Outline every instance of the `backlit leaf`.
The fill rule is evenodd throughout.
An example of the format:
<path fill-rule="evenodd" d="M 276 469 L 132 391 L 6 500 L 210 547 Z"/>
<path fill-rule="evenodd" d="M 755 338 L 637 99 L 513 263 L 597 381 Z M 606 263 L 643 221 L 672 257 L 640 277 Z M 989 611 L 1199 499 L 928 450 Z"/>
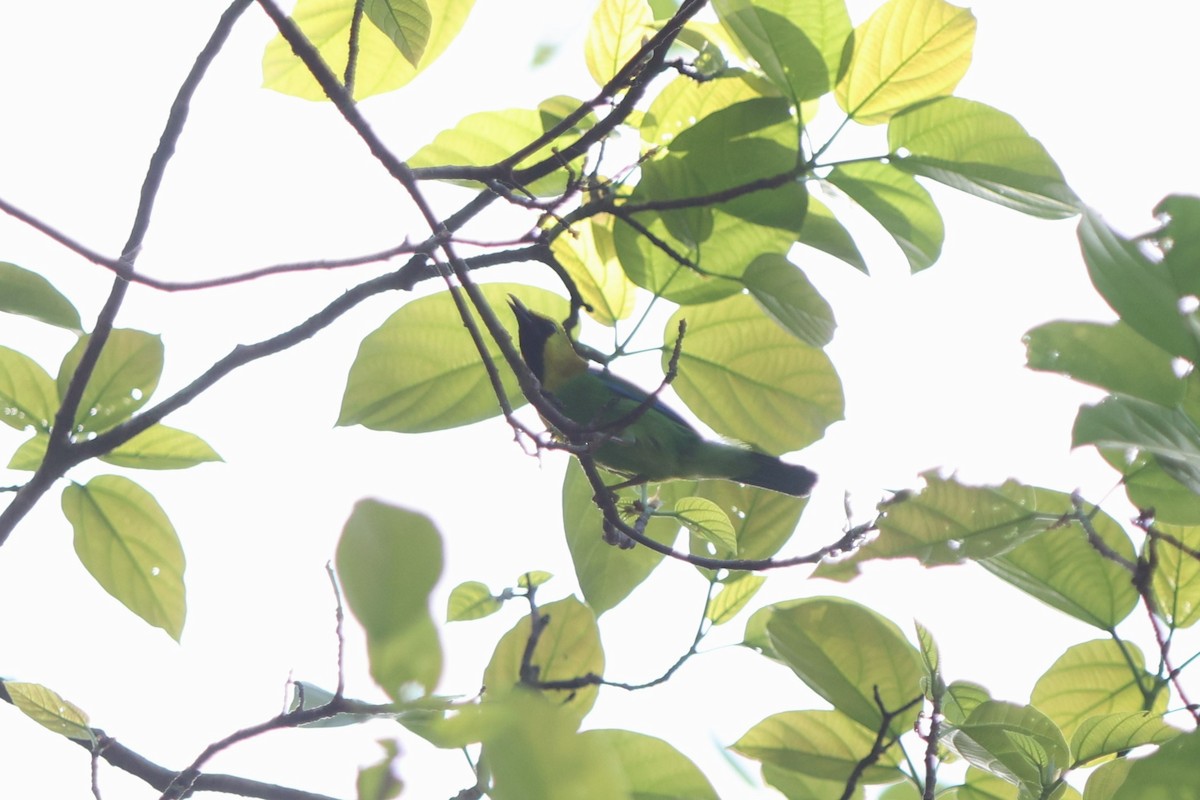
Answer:
<path fill-rule="evenodd" d="M 8 262 L 0 262 L 0 311 L 25 316 L 72 331 L 81 331 L 82 327 L 78 312 L 68 299 L 45 278 L 39 274 Z"/>
<path fill-rule="evenodd" d="M 1066 184 L 1061 171 L 1040 142 L 1029 135 L 1013 117 L 981 103 L 953 97 L 945 97 L 907 109 L 890 119 L 887 142 L 893 155 L 889 162 L 907 172 L 924 176 L 998 204 L 1042 218 L 1061 219 L 1079 213 L 1079 200 Z"/>
<path fill-rule="evenodd" d="M 870 161 L 838 165 L 828 176 L 827 180 L 847 195 L 875 219 L 892 237 L 904 253 L 914 273 L 934 264 L 940 255 L 944 239 L 944 226 L 942 218 L 928 192 L 914 178 L 889 164 Z"/>
<path fill-rule="evenodd" d="M 829 425 L 843 417 L 844 402 L 840 380 L 825 352 L 794 339 L 769 318 L 751 297 L 741 295 L 701 306 L 680 308 L 667 323 L 663 361 L 664 370 L 669 363 L 681 318 L 688 322 L 676 378 L 671 387 L 697 416 L 718 432 L 773 454 L 799 449 L 821 438 Z"/>
<path fill-rule="evenodd" d="M 76 432 L 102 432 L 127 419 L 147 402 L 157 386 L 164 364 L 164 350 L 161 337 L 136 330 L 114 329 L 109 334 L 85 389 L 76 416 Z M 85 334 L 64 357 L 56 380 L 59 398 L 63 397 L 91 337 Z"/>
<path fill-rule="evenodd" d="M 3 681 L 3 688 L 17 708 L 39 724 L 54 732 L 71 739 L 94 741 L 95 737 L 90 728 L 87 714 L 76 706 L 46 687 L 38 684 L 12 681 Z"/>
<path fill-rule="evenodd" d="M 428 35 L 416 66 L 404 55 L 393 40 L 375 24 L 361 25 L 353 97 L 359 99 L 394 90 L 406 84 L 437 58 L 457 35 L 474 4 L 474 0 L 424 0 L 430 15 Z M 340 81 L 344 76 L 348 59 L 350 33 L 355 0 L 298 0 L 291 17 L 316 48 L 325 63 Z M 263 84 L 265 88 L 304 99 L 322 101 L 327 99 L 324 92 L 281 35 L 276 35 L 267 46 L 263 59 Z M 391 0 L 402 5 L 413 0 Z"/>
<path fill-rule="evenodd" d="M 194 434 L 160 424 L 156 424 L 105 454 L 99 457 L 104 462 L 124 467 L 144 469 L 177 469 L 188 468 L 204 462 L 222 461 L 221 457 L 202 439 Z"/>
<path fill-rule="evenodd" d="M 347 604 L 365 630 L 372 678 L 393 700 L 409 695 L 414 685 L 424 694 L 430 693 L 441 675 L 442 649 L 429 607 L 429 594 L 441 574 L 443 561 L 441 536 L 432 522 L 424 515 L 371 500 L 358 501 L 339 538 L 335 561 Z"/>
<path fill-rule="evenodd" d="M 183 578 L 185 559 L 178 537 L 165 513 L 150 493 L 132 481 L 119 476 L 101 475 L 84 484 L 72 483 L 63 490 L 62 509 L 74 531 L 74 546 L 81 563 L 105 590 L 152 626 L 161 628 L 177 641 L 181 636 L 186 613 L 185 592 Z"/>
<path fill-rule="evenodd" d="M 862 124 L 881 124 L 902 109 L 920 101 L 952 93 L 969 66 L 975 37 L 975 19 L 969 10 L 948 4 L 942 0 L 890 0 L 875 11 L 867 21 L 855 29 L 849 66 L 836 87 L 838 105 L 851 117 Z"/>
<path fill-rule="evenodd" d="M 39 364 L 19 352 L 0 345 L 0 421 L 20 431 L 31 427 L 40 432 L 47 432 L 58 406 L 57 393 L 54 381 Z"/>
<path fill-rule="evenodd" d="M 717 800 L 717 795 L 709 781 L 695 764 L 671 745 L 660 739 L 633 731 L 604 729 L 585 731 L 580 738 L 587 747 L 615 753 L 629 788 L 631 800 L 656 800 L 660 798 L 687 798 L 691 800 Z"/>
<path fill-rule="evenodd" d="M 639 50 L 644 40 L 654 33 L 652 29 L 654 17 L 646 0 L 601 0 L 592 20 L 584 46 L 584 57 L 589 72 L 598 85 L 605 86 Z"/>
<path fill-rule="evenodd" d="M 839 711 L 792 711 L 774 714 L 762 720 L 730 747 L 743 756 L 790 771 L 844 784 L 858 763 L 871 751 L 876 734 Z M 893 748 L 863 772 L 862 779 L 865 783 L 885 783 L 899 779 L 897 753 Z"/>
<path fill-rule="evenodd" d="M 371 429 L 405 432 L 421 432 L 456 427 L 500 414 L 500 407 L 475 345 L 463 325 L 449 292 L 443 292 L 407 303 L 363 340 L 349 374 L 337 425 L 359 424 Z M 515 295 L 533 310 L 560 319 L 567 315 L 566 301 L 548 291 L 518 284 L 485 284 L 480 287 L 498 319 L 516 341 L 516 321 L 507 306 L 509 293 Z M 515 379 L 496 346 L 485 333 L 490 355 L 500 372 L 507 395 L 515 407 L 525 403 Z"/>
<path fill-rule="evenodd" d="M 429 40 L 432 20 L 430 9 L 425 0 L 367 0 L 364 7 L 367 18 L 390 39 L 411 66 L 419 69 L 420 62 Z"/>

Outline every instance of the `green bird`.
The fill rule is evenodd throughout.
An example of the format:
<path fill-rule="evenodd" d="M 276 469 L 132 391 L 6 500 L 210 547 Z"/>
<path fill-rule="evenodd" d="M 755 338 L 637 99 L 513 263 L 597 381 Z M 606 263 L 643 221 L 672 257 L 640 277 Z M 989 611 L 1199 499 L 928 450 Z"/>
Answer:
<path fill-rule="evenodd" d="M 683 479 L 725 479 L 795 496 L 808 496 L 818 476 L 808 469 L 744 447 L 706 440 L 676 412 L 657 399 L 641 414 L 634 414 L 650 394 L 605 370 L 594 369 L 576 351 L 564 330 L 554 321 L 529 310 L 518 299 L 510 296 L 510 304 L 518 323 L 520 351 L 525 362 L 565 416 L 606 436 L 592 454 L 596 463 L 629 479 L 619 486 Z M 627 418 L 631 420 L 622 428 L 612 427 Z"/>

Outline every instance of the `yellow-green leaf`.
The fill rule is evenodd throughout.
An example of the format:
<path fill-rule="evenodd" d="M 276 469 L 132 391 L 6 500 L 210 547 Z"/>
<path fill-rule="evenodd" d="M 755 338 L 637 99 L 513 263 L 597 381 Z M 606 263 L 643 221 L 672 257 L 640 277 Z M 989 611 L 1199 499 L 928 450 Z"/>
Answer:
<path fill-rule="evenodd" d="M 184 579 L 185 558 L 178 537 L 165 513 L 150 493 L 132 481 L 119 476 L 101 475 L 84 485 L 73 483 L 62 492 L 62 508 L 74 531 L 74 546 L 80 561 L 106 591 L 151 625 L 161 628 L 176 640 L 180 639 L 186 614 Z"/>
<path fill-rule="evenodd" d="M 83 394 L 76 416 L 76 432 L 102 432 L 125 420 L 148 401 L 156 387 L 163 368 L 164 352 L 161 336 L 130 329 L 114 329 L 108 336 Z M 58 396 L 63 398 L 91 336 L 82 336 L 62 360 L 57 378 Z"/>
<path fill-rule="evenodd" d="M 721 583 L 706 612 L 706 618 L 715 626 L 732 620 L 748 603 L 766 581 L 766 576 L 740 571 Z"/>
<path fill-rule="evenodd" d="M 677 336 L 679 319 L 688 322 L 677 377 L 671 386 L 698 417 L 722 435 L 732 437 L 773 454 L 799 449 L 819 439 L 829 425 L 843 417 L 844 401 L 840 380 L 825 352 L 798 341 L 769 319 L 751 297 L 741 295 L 701 306 L 680 308 L 667 323 L 663 363 L 666 370 Z"/>
<path fill-rule="evenodd" d="M 371 429 L 404 432 L 423 432 L 460 426 L 498 415 L 500 409 L 484 366 L 448 291 L 407 303 L 363 340 L 349 374 L 338 421 L 339 425 L 359 424 Z M 516 341 L 516 322 L 508 307 L 508 294 L 513 294 L 533 310 L 560 319 L 566 316 L 567 306 L 561 298 L 548 291 L 518 284 L 487 284 L 480 287 L 497 318 Z M 505 390 L 514 408 L 525 403 L 515 379 L 497 347 L 484 332 L 489 354 L 500 372 Z"/>
<path fill-rule="evenodd" d="M 47 432 L 58 405 L 55 383 L 45 370 L 32 359 L 17 351 L 0 346 L 0 421 L 20 431 L 30 427 L 40 432 Z"/>
<path fill-rule="evenodd" d="M 875 219 L 895 241 L 905 255 L 914 273 L 934 264 L 940 255 L 945 235 L 943 220 L 928 191 L 911 176 L 886 163 L 870 161 L 838 165 L 828 176 L 827 180 L 847 195 Z"/>
<path fill-rule="evenodd" d="M 639 50 L 644 40 L 653 34 L 654 17 L 646 0 L 601 0 L 593 17 L 584 46 L 585 61 L 589 72 L 598 85 L 605 86 Z"/>
<path fill-rule="evenodd" d="M 632 312 L 636 301 L 635 288 L 623 271 L 617 258 L 613 238 L 613 219 L 607 215 L 601 215 L 575 225 L 557 236 L 551 244 L 551 252 L 573 280 L 585 303 L 591 306 L 590 316 L 610 328 L 618 320 L 627 318 Z"/>
<path fill-rule="evenodd" d="M 404 785 L 398 776 L 397 766 L 395 762 L 399 759 L 399 744 L 393 741 L 381 740 L 380 745 L 385 749 L 385 756 L 378 762 L 364 767 L 360 767 L 356 781 L 357 800 L 390 800 L 400 795 Z"/>
<path fill-rule="evenodd" d="M 810 194 L 803 224 L 798 238 L 798 242 L 831 255 L 865 273 L 868 271 L 865 261 L 848 231 L 834 216 L 830 209 Z"/>
<path fill-rule="evenodd" d="M 442 650 L 429 608 L 429 596 L 440 575 L 443 561 L 441 535 L 425 515 L 366 499 L 357 503 L 343 530 L 336 551 L 336 567 L 348 605 L 365 630 L 372 678 L 395 700 L 407 695 L 414 684 L 428 694 L 438 682 L 442 666 Z"/>
<path fill-rule="evenodd" d="M 491 592 L 487 585 L 478 581 L 468 581 L 460 584 L 451 591 L 447 605 L 447 622 L 479 619 L 491 615 L 500 609 L 502 604 Z"/>
<path fill-rule="evenodd" d="M 633 800 L 616 751 L 578 733 L 578 721 L 571 707 L 561 705 L 556 698 L 548 698 L 529 692 L 513 692 L 493 699 L 491 682 L 483 706 L 483 747 L 481 759 L 486 763 L 493 780 L 487 795 L 494 800 Z"/>
<path fill-rule="evenodd" d="M 790 771 L 832 781 L 844 782 L 862 759 L 871 752 L 876 734 L 841 712 L 835 711 L 791 711 L 774 714 L 762 720 L 730 747 L 743 756 Z M 897 749 L 891 748 L 862 773 L 864 783 L 886 783 L 899 779 Z"/>
<path fill-rule="evenodd" d="M 178 469 L 187 468 L 203 463 L 223 460 L 204 440 L 194 434 L 159 424 L 156 424 L 106 454 L 100 456 L 100 460 L 114 465 L 142 469 Z"/>
<path fill-rule="evenodd" d="M 94 741 L 87 714 L 77 707 L 53 691 L 39 684 L 10 681 L 3 681 L 3 687 L 16 707 L 32 719 L 48 729 L 71 739 Z"/>
<path fill-rule="evenodd" d="M 425 0 L 367 0 L 364 7 L 367 18 L 388 37 L 410 65 L 418 69 L 430 36 L 432 19 L 430 9 Z"/>
<path fill-rule="evenodd" d="M 717 795 L 709 781 L 695 764 L 671 745 L 661 739 L 627 730 L 589 730 L 580 735 L 585 746 L 614 753 L 628 782 L 632 800 L 652 800 L 672 798 L 687 798 L 691 800 L 717 800 Z"/>
<path fill-rule="evenodd" d="M 964 722 L 949 733 L 946 741 L 971 764 L 1018 785 L 1028 797 L 1045 797 L 1047 789 L 1069 765 L 1069 748 L 1062 734 L 1052 721 L 1033 707 L 993 701 L 988 701 L 975 708 Z"/>
<path fill-rule="evenodd" d="M 1200 781 L 1196 780 L 1196 766 L 1200 761 L 1200 732 L 1193 730 L 1176 737 L 1159 748 L 1157 752 L 1133 762 L 1124 781 L 1112 796 L 1112 800 L 1200 800 Z"/>
<path fill-rule="evenodd" d="M 888 130 L 888 141 L 892 156 L 889 162 L 905 171 L 930 178 L 998 204 L 1039 217 L 1059 220 L 1078 213 L 1080 201 L 1066 183 L 1057 165 L 1040 142 L 1029 135 L 1013 117 L 981 103 L 954 97 L 945 97 L 907 109 L 891 119 Z"/>
<path fill-rule="evenodd" d="M 474 4 L 474 0 L 427 0 L 430 13 L 429 34 L 417 65 L 413 66 L 383 30 L 372 24 L 361 25 L 353 98 L 360 99 L 399 88 L 410 81 L 437 58 L 457 35 Z M 340 80 L 344 76 L 348 59 L 349 39 L 355 0 L 298 0 L 291 17 L 317 49 L 323 60 Z M 265 88 L 304 99 L 326 101 L 326 95 L 302 61 L 294 55 L 289 44 L 279 34 L 266 47 L 263 59 L 263 84 Z"/>
<path fill-rule="evenodd" d="M 464 117 L 452 128 L 438 133 L 432 142 L 419 149 L 407 162 L 414 168 L 457 166 L 484 167 L 499 163 L 543 136 L 545 132 L 562 119 L 542 109 L 506 109 L 473 113 Z M 539 196 L 551 196 L 561 193 L 566 187 L 568 172 L 565 168 L 556 170 L 524 186 L 527 191 Z M 516 165 L 516 169 L 530 166 L 554 155 L 554 148 L 562 149 L 574 136 L 569 132 L 531 153 Z M 478 189 L 479 183 L 468 180 L 452 179 L 454 183 Z M 582 156 L 570 163 L 577 175 L 582 163 Z"/>
<path fill-rule="evenodd" d="M 604 656 L 593 611 L 572 596 L 540 607 L 538 613 L 546 620 L 537 642 L 530 664 L 536 671 L 536 680 L 544 682 L 570 680 L 590 675 L 601 676 L 604 669 Z M 484 705 L 521 693 L 521 668 L 531 631 L 531 619 L 527 615 L 501 638 L 484 673 L 484 684 L 488 687 Z M 599 687 L 594 684 L 571 689 L 543 690 L 544 694 L 557 706 L 563 709 L 578 723 L 588 713 L 596 699 Z"/>
<path fill-rule="evenodd" d="M 686 497 L 676 502 L 674 508 L 675 515 L 681 524 L 692 532 L 731 554 L 737 554 L 737 541 L 734 529 L 728 517 L 722 509 L 711 501 L 698 497 Z"/>
<path fill-rule="evenodd" d="M 725 513 L 733 526 L 737 542 L 738 557 L 749 559 L 762 559 L 775 555 L 794 533 L 800 516 L 807 503 L 807 499 L 722 480 L 697 481 L 693 493 L 714 503 Z M 707 541 L 693 534 L 690 549 L 693 554 L 708 553 Z M 714 575 L 713 571 L 700 568 L 702 574 L 711 579 Z M 730 557 L 732 553 L 718 549 L 717 557 Z"/>
<path fill-rule="evenodd" d="M 565 473 L 562 492 L 562 516 L 565 536 L 581 591 L 589 606 L 599 615 L 616 606 L 653 571 L 663 559 L 662 555 L 646 547 L 623 550 L 606 543 L 603 537 L 602 515 L 593 501 L 594 492 L 577 461 L 572 458 Z M 645 532 L 647 536 L 664 544 L 672 544 L 679 534 L 680 522 L 669 517 L 659 516 L 651 518 Z M 675 481 L 662 486 L 658 492 L 664 503 L 671 504 L 678 498 L 686 495 L 692 483 L 684 481 Z M 640 494 L 635 488 L 620 491 L 618 505 L 623 508 L 640 499 Z M 605 480 L 615 484 L 620 480 L 614 476 Z"/>
<path fill-rule="evenodd" d="M 1080 722 L 1072 737 L 1071 747 L 1074 757 L 1074 766 L 1081 766 L 1098 758 L 1119 753 L 1148 744 L 1160 744 L 1173 738 L 1180 733 L 1179 729 L 1166 724 L 1160 715 L 1142 711 L 1113 713 L 1090 717 Z"/>
<path fill-rule="evenodd" d="M 853 49 L 847 70 L 835 88 L 838 105 L 851 117 L 862 124 L 878 124 L 886 121 L 900 110 L 920 101 L 951 94 L 969 67 L 977 23 L 970 11 L 939 0 L 891 0 L 875 11 L 867 21 L 855 29 Z"/>
<path fill-rule="evenodd" d="M 73 331 L 81 331 L 81 322 L 78 312 L 68 299 L 45 278 L 39 274 L 8 262 L 0 262 L 0 311 L 25 316 Z"/>
<path fill-rule="evenodd" d="M 1140 712 L 1146 710 L 1142 687 L 1151 688 L 1156 679 L 1145 671 L 1143 654 L 1134 644 L 1119 645 L 1109 638 L 1073 645 L 1037 680 L 1031 695 L 1031 703 L 1053 721 L 1069 738 L 1085 719 L 1120 712 Z M 1154 710 L 1160 713 L 1165 710 L 1167 692 L 1160 692 Z M 1132 674 L 1130 661 L 1139 674 Z"/>
<path fill-rule="evenodd" d="M 894 714 L 888 729 L 898 734 L 908 730 L 916 718 L 921 704 L 912 702 L 923 696 L 921 684 L 924 672 L 920 656 L 895 624 L 866 607 L 841 598 L 819 597 L 804 600 L 776 610 L 769 618 L 766 627 L 774 652 L 811 688 L 827 700 L 839 711 L 871 731 L 877 731 L 883 720 L 879 704 Z"/>
<path fill-rule="evenodd" d="M 845 42 L 851 31 L 850 19 L 843 0 L 716 0 L 713 4 L 723 25 L 735 36 L 744 50 L 752 56 L 772 82 L 796 102 L 817 98 L 827 93 L 836 79 Z"/>
<path fill-rule="evenodd" d="M 1158 532 L 1173 537 L 1175 543 L 1161 538 L 1156 544 L 1157 562 L 1152 581 L 1156 610 L 1176 628 L 1185 628 L 1194 625 L 1200 618 L 1200 560 L 1180 549 L 1180 545 L 1189 548 L 1194 552 L 1200 549 L 1200 526 L 1178 526 L 1159 523 L 1156 527 Z"/>
<path fill-rule="evenodd" d="M 532 570 L 521 574 L 518 578 L 517 585 L 521 588 L 526 589 L 539 586 L 549 581 L 553 577 L 552 573 L 539 570 Z"/>
<path fill-rule="evenodd" d="M 32 438 L 21 444 L 14 453 L 8 465 L 8 469 L 34 471 L 41 465 L 48 448 L 49 434 L 39 432 Z"/>
<path fill-rule="evenodd" d="M 831 341 L 836 325 L 832 309 L 808 279 L 802 270 L 782 255 L 769 253 L 757 257 L 748 266 L 743 277 L 744 284 L 763 309 L 777 324 L 802 341 L 815 347 L 823 347 Z"/>

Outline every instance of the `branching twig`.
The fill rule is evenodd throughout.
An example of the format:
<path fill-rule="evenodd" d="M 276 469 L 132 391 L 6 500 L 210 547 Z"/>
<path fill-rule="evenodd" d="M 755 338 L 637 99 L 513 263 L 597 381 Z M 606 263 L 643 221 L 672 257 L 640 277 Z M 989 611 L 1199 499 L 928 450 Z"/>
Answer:
<path fill-rule="evenodd" d="M 924 695 L 918 695 L 898 709 L 889 711 L 885 706 L 879 693 L 877 685 L 873 689 L 875 702 L 881 713 L 881 720 L 870 752 L 857 762 L 846 782 L 841 800 L 848 800 L 853 796 L 855 788 L 867 769 L 876 763 L 881 756 L 897 741 L 898 736 L 893 735 L 889 736 L 891 724 L 894 719 L 922 701 Z"/>

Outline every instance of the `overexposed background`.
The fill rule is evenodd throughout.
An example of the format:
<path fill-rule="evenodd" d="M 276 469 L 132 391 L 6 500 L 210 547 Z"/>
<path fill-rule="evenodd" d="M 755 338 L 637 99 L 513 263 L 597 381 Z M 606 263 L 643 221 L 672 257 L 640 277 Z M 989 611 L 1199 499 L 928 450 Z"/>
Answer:
<path fill-rule="evenodd" d="M 93 723 L 155 762 L 180 769 L 212 741 L 281 710 L 289 677 L 332 687 L 336 678 L 333 602 L 324 568 L 353 502 L 368 495 L 430 514 L 446 538 L 446 570 L 433 598 L 436 616 L 454 584 L 476 578 L 499 590 L 528 568 L 554 571 L 543 601 L 576 589 L 558 518 L 563 457 L 525 458 L 499 420 L 434 435 L 413 436 L 334 428 L 346 372 L 360 340 L 409 297 L 389 294 L 363 304 L 311 342 L 239 370 L 167 422 L 205 437 L 227 462 L 186 471 L 132 474 L 167 509 L 186 550 L 189 615 L 181 646 L 137 619 L 104 593 L 78 563 L 53 490 L 0 550 L 0 676 L 46 684 L 87 711 Z M 807 552 L 838 537 L 845 494 L 863 522 L 887 490 L 919 487 L 918 473 L 935 467 L 977 484 L 1013 478 L 1106 501 L 1119 519 L 1127 515 L 1112 473 L 1089 451 L 1071 453 L 1068 438 L 1076 407 L 1098 393 L 1024 368 L 1023 332 L 1055 318 L 1112 318 L 1085 278 L 1071 222 L 1044 222 L 932 185 L 947 226 L 942 261 L 914 278 L 894 245 L 865 221 L 853 229 L 873 272 L 870 278 L 810 250 L 793 256 L 835 308 L 840 328 L 829 350 L 846 386 L 846 419 L 796 459 L 822 476 L 791 549 Z M 256 6 L 248 11 L 202 87 L 164 186 L 138 268 L 157 277 L 193 280 L 291 260 L 341 257 L 379 250 L 423 230 L 411 206 L 329 105 L 304 102 L 261 90 L 260 59 L 274 29 Z M 174 95 L 225 3 L 64 2 L 7 4 L 0 11 L 0 195 L 96 249 L 116 255 L 125 239 L 144 173 Z M 956 93 L 1008 111 L 1045 144 L 1079 194 L 1128 235 L 1151 227 L 1150 209 L 1168 192 L 1200 193 L 1191 98 L 1198 10 L 1172 0 L 1146 0 L 1134 6 L 1073 0 L 980 0 L 974 65 Z M 595 91 L 583 65 L 582 42 L 594 5 L 590 0 L 482 1 L 446 55 L 406 89 L 364 102 L 363 111 L 395 152 L 405 157 L 468 113 Z M 875 565 L 848 587 L 806 580 L 807 569 L 772 575 L 757 602 L 845 592 L 908 628 L 917 617 L 938 636 L 948 677 L 978 680 L 1000 698 L 1021 702 L 1065 645 L 1100 635 L 1020 595 L 973 566 L 926 572 L 902 563 Z M 699 763 L 726 798 L 754 795 L 717 753 L 769 712 L 821 704 L 788 670 L 737 647 L 742 622 L 734 622 L 666 686 L 633 695 L 605 688 L 588 727 L 629 727 L 666 738 Z M 255 342 L 297 323 L 348 286 L 385 269 L 285 276 L 212 291 L 170 294 L 133 286 L 117 324 L 163 334 L 168 361 L 157 396 L 173 392 L 237 344 Z M 629 601 L 601 619 L 611 678 L 636 682 L 659 674 L 688 646 L 703 602 L 703 585 L 692 568 L 668 562 Z M 339 796 L 352 796 L 355 767 L 379 757 L 375 741 L 401 732 L 382 721 L 364 727 L 274 733 L 221 754 L 209 768 Z M 0 797 L 83 797 L 89 793 L 88 757 L 80 748 L 0 705 Z M 0 218 L 0 259 L 40 271 L 73 299 L 89 326 L 107 293 L 111 276 L 9 218 Z M 445 694 L 475 694 L 493 643 L 524 610 L 518 604 L 487 620 L 445 626 Z M 405 734 L 401 770 L 414 797 L 449 797 L 472 781 L 464 761 Z M 73 336 L 21 318 L 1 317 L 0 342 L 36 358 L 53 375 Z M 367 676 L 361 637 L 348 625 L 348 693 L 381 700 Z M 153 798 L 154 790 L 109 768 L 100 772 L 105 797 Z M 554 284 L 542 268 L 494 269 L 495 278 Z M 0 452 L 9 454 L 25 437 L 3 427 Z M 545 67 L 530 66 L 542 43 L 559 48 Z M 851 1 L 857 25 L 877 4 Z M 101 471 L 88 464 L 69 476 L 80 482 Z M 863 139 L 866 152 L 877 151 L 882 128 Z M 0 471 L 0 485 L 19 483 L 26 474 Z M 445 211 L 461 194 L 433 192 Z M 817 125 L 837 124 L 831 107 Z"/>

